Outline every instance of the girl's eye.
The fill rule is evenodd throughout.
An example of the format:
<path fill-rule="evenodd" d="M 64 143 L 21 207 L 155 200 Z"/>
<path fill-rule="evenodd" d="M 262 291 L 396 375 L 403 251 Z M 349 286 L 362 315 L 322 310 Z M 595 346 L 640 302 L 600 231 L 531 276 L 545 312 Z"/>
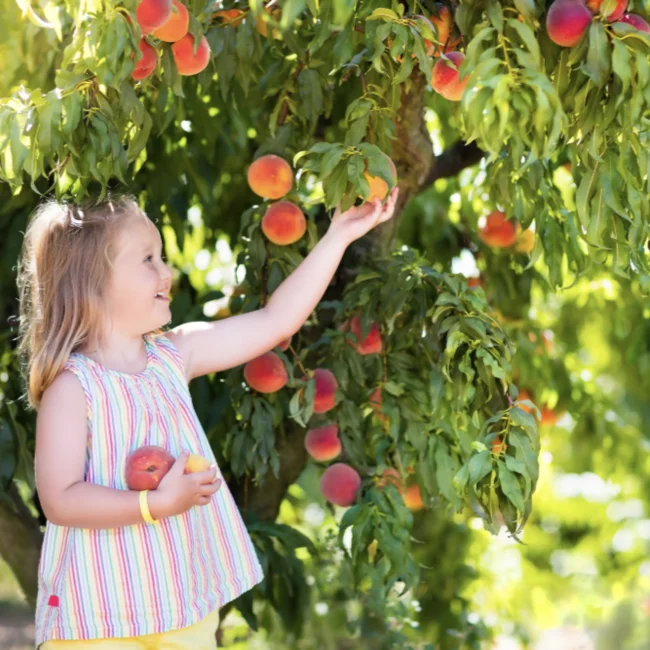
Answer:
<path fill-rule="evenodd" d="M 145 259 L 144 261 L 146 262 L 152 260 L 153 255 L 148 255 Z M 165 263 L 167 262 L 167 259 L 165 255 L 161 256 L 161 260 Z"/>

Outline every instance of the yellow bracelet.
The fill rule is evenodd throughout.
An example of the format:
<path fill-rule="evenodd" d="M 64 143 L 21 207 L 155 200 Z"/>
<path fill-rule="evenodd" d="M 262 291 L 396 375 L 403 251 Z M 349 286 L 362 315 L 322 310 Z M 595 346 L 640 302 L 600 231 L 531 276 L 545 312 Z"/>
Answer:
<path fill-rule="evenodd" d="M 152 524 L 156 524 L 158 520 L 153 519 L 148 507 L 147 498 L 147 494 L 150 490 L 142 490 L 140 494 L 139 500 L 141 513 L 145 522 Z"/>

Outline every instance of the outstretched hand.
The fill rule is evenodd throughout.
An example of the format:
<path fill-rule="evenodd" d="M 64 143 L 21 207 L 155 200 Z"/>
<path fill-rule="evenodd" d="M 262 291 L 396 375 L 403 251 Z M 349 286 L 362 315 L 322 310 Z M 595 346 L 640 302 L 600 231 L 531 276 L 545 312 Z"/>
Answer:
<path fill-rule="evenodd" d="M 359 206 L 353 207 L 344 212 L 340 211 L 340 206 L 336 207 L 329 230 L 333 229 L 338 233 L 349 243 L 361 237 L 377 225 L 390 219 L 394 215 L 395 204 L 400 191 L 396 185 L 383 205 L 379 199 L 375 199 L 371 202 L 366 202 Z"/>

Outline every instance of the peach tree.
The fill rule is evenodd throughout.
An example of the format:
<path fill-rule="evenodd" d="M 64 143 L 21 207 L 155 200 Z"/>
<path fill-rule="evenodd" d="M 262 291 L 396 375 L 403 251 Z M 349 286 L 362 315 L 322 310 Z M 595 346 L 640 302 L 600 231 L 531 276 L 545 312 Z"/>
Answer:
<path fill-rule="evenodd" d="M 309 623 L 307 566 L 326 561 L 313 539 L 281 519 L 281 506 L 293 498 L 296 483 L 312 487 L 305 498 L 322 504 L 337 523 L 328 551 L 342 553 L 333 587 L 317 583 L 331 598 L 364 604 L 351 628 L 361 629 L 370 647 L 392 647 L 419 639 L 402 624 L 408 613 L 392 596 L 425 587 L 426 550 L 414 548 L 413 528 L 434 521 L 440 539 L 457 533 L 449 522 L 476 517 L 494 535 L 503 529 L 518 540 L 531 515 L 539 471 L 539 425 L 550 425 L 557 411 L 576 407 L 570 374 L 555 355 L 544 325 L 529 316 L 533 292 L 548 295 L 582 278 L 609 272 L 645 296 L 650 281 L 647 259 L 650 71 L 647 2 L 611 0 L 397 2 L 386 0 L 279 1 L 105 0 L 31 3 L 0 0 L 9 28 L 1 38 L 0 154 L 2 258 L 0 428 L 0 550 L 32 603 L 43 519 L 33 475 L 34 415 L 25 408 L 14 345 L 16 305 L 14 267 L 26 218 L 44 193 L 77 200 L 117 190 L 132 192 L 162 229 L 168 257 L 176 269 L 172 322 L 226 317 L 260 308 L 327 230 L 331 212 L 401 187 L 396 218 L 350 246 L 324 298 L 298 334 L 248 365 L 192 382 L 195 406 L 257 546 L 267 579 L 234 604 L 256 630 L 253 599 L 267 601 L 297 638 Z M 436 610 L 435 641 L 445 648 L 479 647 L 487 631 L 468 622 L 460 560 L 453 546 L 445 551 L 456 585 Z M 211 272 L 220 267 L 219 241 L 227 241 L 235 256 L 233 277 Z M 470 255 L 476 268 L 469 280 L 455 270 L 455 260 Z M 533 395 L 540 375 L 551 390 Z"/>

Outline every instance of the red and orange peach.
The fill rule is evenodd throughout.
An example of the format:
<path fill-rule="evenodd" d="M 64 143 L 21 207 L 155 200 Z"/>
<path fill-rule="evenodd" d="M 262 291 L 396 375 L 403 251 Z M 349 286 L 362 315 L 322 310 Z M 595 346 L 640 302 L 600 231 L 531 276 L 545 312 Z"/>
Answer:
<path fill-rule="evenodd" d="M 582 0 L 555 0 L 547 13 L 546 26 L 549 37 L 554 43 L 566 47 L 574 47 L 580 42 L 592 21 L 592 14 Z"/>
<path fill-rule="evenodd" d="M 267 393 L 276 392 L 286 385 L 288 378 L 288 373 L 281 358 L 275 353 L 270 351 L 246 363 L 244 369 L 244 377 L 249 386 L 258 392 Z"/>
<path fill-rule="evenodd" d="M 133 451 L 127 456 L 125 466 L 125 478 L 127 486 L 130 490 L 155 490 L 162 479 L 175 462 L 175 457 L 162 447 L 154 445 L 145 445 Z"/>
<path fill-rule="evenodd" d="M 166 42 L 174 42 L 178 41 L 188 33 L 189 25 L 189 12 L 185 5 L 177 0 L 173 0 L 173 8 L 169 18 L 162 26 L 154 31 L 153 35 L 159 39 Z"/>
<path fill-rule="evenodd" d="M 315 388 L 314 407 L 313 409 L 315 413 L 323 413 L 329 411 L 336 405 L 335 398 L 335 392 L 338 387 L 338 383 L 334 374 L 329 369 L 318 369 L 314 370 Z"/>
<path fill-rule="evenodd" d="M 503 212 L 495 210 L 487 216 L 485 225 L 479 231 L 479 236 L 482 241 L 489 246 L 500 248 L 506 248 L 511 246 L 517 241 L 518 229 L 518 225 L 515 221 L 508 220 Z"/>
<path fill-rule="evenodd" d="M 341 442 L 338 436 L 339 430 L 337 425 L 326 425 L 326 426 L 310 429 L 307 434 L 304 442 L 306 451 L 317 461 L 329 461 L 339 456 L 342 450 Z"/>
<path fill-rule="evenodd" d="M 290 201 L 282 200 L 269 205 L 262 220 L 261 225 L 262 230 L 266 237 L 272 242 L 278 245 L 288 245 L 294 243 L 303 237 L 307 227 L 305 216 L 300 208 Z"/>
<path fill-rule="evenodd" d="M 282 158 L 273 154 L 267 154 L 255 160 L 250 166 L 247 173 L 247 180 L 252 191 L 262 198 L 271 199 L 279 199 L 288 193 L 291 189 L 293 185 L 293 172 L 291 166 Z"/>
<path fill-rule="evenodd" d="M 355 501 L 361 484 L 361 478 L 357 471 L 345 463 L 335 463 L 326 469 L 322 476 L 320 484 L 321 492 L 325 499 L 336 505 L 344 507 L 352 505 Z"/>
<path fill-rule="evenodd" d="M 383 347 L 382 340 L 378 324 L 372 321 L 371 327 L 365 338 L 361 339 L 361 320 L 360 316 L 356 315 L 342 323 L 340 329 L 345 332 L 351 331 L 356 340 L 353 342 L 348 340 L 349 344 L 354 346 L 358 354 L 363 355 L 373 354 L 382 352 Z"/>
<path fill-rule="evenodd" d="M 141 30 L 142 34 L 149 34 L 164 25 L 170 17 L 172 10 L 172 4 L 171 0 L 142 0 L 138 5 L 136 9 L 136 18 Z"/>
<path fill-rule="evenodd" d="M 624 14 L 629 0 L 616 0 L 616 4 L 612 10 L 607 13 L 600 11 L 603 0 L 587 0 L 587 7 L 594 13 L 600 13 L 608 21 L 612 22 L 620 20 Z"/>
<path fill-rule="evenodd" d="M 172 52 L 179 74 L 187 76 L 197 74 L 206 68 L 210 59 L 210 48 L 207 40 L 205 36 L 201 38 L 196 53 L 194 52 L 195 40 L 193 34 L 187 33 L 184 37 L 172 44 Z"/>
<path fill-rule="evenodd" d="M 633 14 L 624 14 L 618 21 L 629 24 L 633 26 L 638 30 L 643 32 L 650 33 L 650 26 L 646 20 L 640 16 Z"/>
<path fill-rule="evenodd" d="M 139 48 L 142 54 L 142 56 L 136 63 L 132 71 L 131 75 L 134 80 L 141 80 L 146 78 L 154 72 L 157 62 L 157 57 L 155 49 L 143 38 L 141 38 L 139 44 Z"/>
<path fill-rule="evenodd" d="M 458 101 L 461 99 L 469 79 L 469 74 L 461 79 L 459 76 L 459 69 L 466 56 L 460 52 L 454 51 L 446 54 L 434 64 L 431 82 L 432 88 L 449 101 Z"/>

